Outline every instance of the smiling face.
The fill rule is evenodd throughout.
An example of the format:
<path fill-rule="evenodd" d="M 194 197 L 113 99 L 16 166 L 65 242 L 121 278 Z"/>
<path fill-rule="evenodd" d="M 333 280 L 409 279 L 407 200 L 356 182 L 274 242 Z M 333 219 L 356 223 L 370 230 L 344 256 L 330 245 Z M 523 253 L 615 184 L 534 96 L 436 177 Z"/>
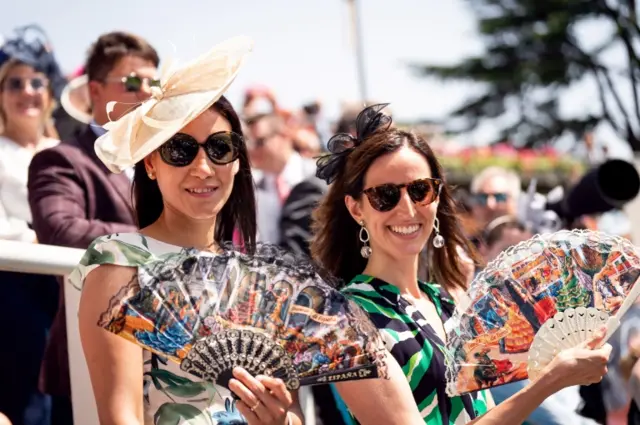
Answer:
<path fill-rule="evenodd" d="M 21 64 L 9 65 L 4 77 L 0 83 L 0 108 L 5 122 L 22 126 L 34 126 L 43 125 L 52 102 L 48 87 L 49 83 L 45 75 L 37 71 L 30 66 Z"/>
<path fill-rule="evenodd" d="M 164 204 L 165 213 L 175 214 L 192 220 L 211 220 L 215 218 L 230 197 L 233 187 L 235 177 L 239 169 L 239 159 L 224 165 L 216 165 L 208 158 L 204 149 L 199 149 L 196 157 L 189 165 L 182 167 L 171 166 L 164 162 L 157 150 L 145 159 L 145 168 L 148 174 L 157 180 Z M 192 137 L 199 143 L 204 143 L 211 134 L 231 131 L 231 124 L 218 112 L 210 108 L 179 131 Z"/>
<path fill-rule="evenodd" d="M 391 260 L 398 260 L 417 255 L 421 252 L 429 238 L 433 228 L 438 206 L 438 200 L 425 205 L 417 204 L 413 202 L 406 188 L 402 188 L 400 201 L 395 208 L 385 212 L 380 212 L 373 207 L 367 196 L 363 195 L 356 199 L 347 195 L 345 201 L 348 209 L 354 219 L 359 223 L 363 222 L 370 235 L 370 244 L 373 253 L 369 261 L 373 261 L 380 256 L 384 256 Z M 364 190 L 385 184 L 405 184 L 418 180 L 432 177 L 432 172 L 426 158 L 413 148 L 403 146 L 394 152 L 381 156 L 373 162 L 366 173 L 364 181 Z"/>

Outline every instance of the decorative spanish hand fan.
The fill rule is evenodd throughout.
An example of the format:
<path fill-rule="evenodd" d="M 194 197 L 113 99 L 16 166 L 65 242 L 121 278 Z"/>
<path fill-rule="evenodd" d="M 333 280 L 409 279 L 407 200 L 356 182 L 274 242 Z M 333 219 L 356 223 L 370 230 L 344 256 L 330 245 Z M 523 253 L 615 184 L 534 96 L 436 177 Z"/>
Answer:
<path fill-rule="evenodd" d="M 576 346 L 590 337 L 592 333 L 603 325 L 607 325 L 607 338 L 618 328 L 619 319 L 631 306 L 640 293 L 640 254 L 628 240 L 599 232 L 575 230 L 536 236 L 503 252 L 475 278 L 466 294 L 467 298 L 459 303 L 453 316 L 445 325 L 447 333 L 447 393 L 452 396 L 530 378 L 534 379 L 559 351 Z"/>
<path fill-rule="evenodd" d="M 262 374 L 281 378 L 292 391 L 300 386 L 378 377 L 385 374 L 382 354 L 383 346 L 376 329 L 363 311 L 331 286 L 331 281 L 320 276 L 321 271 L 311 261 L 270 245 L 259 245 L 255 254 L 247 255 L 228 248 L 221 255 L 213 255 L 191 250 L 166 256 L 138 268 L 138 280 L 122 289 L 101 318 L 99 325 L 110 331 L 180 364 L 181 369 L 203 379 L 226 387 L 235 367 L 242 367 L 254 375 Z"/>

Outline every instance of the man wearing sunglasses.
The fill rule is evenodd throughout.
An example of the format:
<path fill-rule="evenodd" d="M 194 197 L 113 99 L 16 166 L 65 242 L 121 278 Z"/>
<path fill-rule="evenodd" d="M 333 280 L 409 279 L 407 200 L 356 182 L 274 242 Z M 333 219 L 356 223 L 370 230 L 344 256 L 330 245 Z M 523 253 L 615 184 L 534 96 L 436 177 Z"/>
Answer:
<path fill-rule="evenodd" d="M 486 168 L 473 178 L 471 185 L 472 209 L 472 214 L 478 225 L 481 228 L 485 227 L 488 223 L 497 218 L 503 216 L 517 216 L 518 208 L 518 201 L 521 191 L 521 181 L 518 175 L 513 171 L 500 167 L 495 166 Z"/>
<path fill-rule="evenodd" d="M 124 174 L 112 174 L 95 155 L 94 146 L 95 139 L 104 132 L 102 126 L 111 120 L 115 120 L 148 97 L 150 87 L 156 83 L 154 79 L 159 60 L 156 50 L 144 40 L 134 35 L 120 32 L 112 32 L 101 36 L 93 45 L 87 59 L 85 67 L 89 82 L 88 87 L 93 115 L 93 121 L 73 139 L 65 141 L 54 148 L 42 151 L 33 158 L 29 171 L 29 201 L 33 216 L 33 226 L 40 243 L 86 249 L 95 238 L 106 234 L 137 231 L 131 205 L 130 179 Z M 72 416 L 65 321 L 64 296 L 61 295 L 59 309 L 51 330 L 50 341 L 45 353 L 41 374 L 42 391 L 52 395 L 54 400 L 52 424 L 73 424 Z M 112 101 L 119 102 L 113 111 L 107 115 L 107 104 Z"/>

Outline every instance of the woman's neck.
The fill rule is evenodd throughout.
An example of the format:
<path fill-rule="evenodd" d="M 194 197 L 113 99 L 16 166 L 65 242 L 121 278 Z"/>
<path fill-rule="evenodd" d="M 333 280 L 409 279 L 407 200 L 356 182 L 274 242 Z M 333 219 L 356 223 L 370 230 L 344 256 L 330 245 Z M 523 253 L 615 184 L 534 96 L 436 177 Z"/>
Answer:
<path fill-rule="evenodd" d="M 165 205 L 164 209 L 157 221 L 143 230 L 144 234 L 167 243 L 178 246 L 188 248 L 195 248 L 202 251 L 209 251 L 216 252 L 219 248 L 215 240 L 215 229 L 216 223 L 215 218 L 206 220 L 195 220 L 173 211 Z"/>
<path fill-rule="evenodd" d="M 5 128 L 2 134 L 5 137 L 26 148 L 35 148 L 43 137 L 43 132 L 41 128 L 35 128 L 32 126 L 26 126 L 12 125 L 8 123 Z"/>
<path fill-rule="evenodd" d="M 364 271 L 364 274 L 378 278 L 399 288 L 401 294 L 405 295 L 409 295 L 415 298 L 420 298 L 421 292 L 418 283 L 418 256 L 401 259 L 395 259 L 387 257 L 383 253 L 376 255 L 375 250 L 369 259 L 367 266 Z"/>

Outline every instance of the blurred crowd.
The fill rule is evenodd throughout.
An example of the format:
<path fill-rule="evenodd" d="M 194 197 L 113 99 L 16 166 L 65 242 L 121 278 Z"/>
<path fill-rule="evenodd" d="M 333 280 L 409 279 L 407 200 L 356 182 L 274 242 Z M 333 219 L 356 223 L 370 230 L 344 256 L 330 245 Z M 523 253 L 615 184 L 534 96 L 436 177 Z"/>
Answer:
<path fill-rule="evenodd" d="M 107 113 L 110 101 L 132 106 L 147 97 L 155 83 L 160 59 L 154 48 L 145 40 L 124 32 L 107 33 L 91 44 L 85 65 L 69 75 L 62 73 L 46 35 L 37 27 L 25 27 L 5 39 L 0 60 L 0 239 L 86 249 L 94 238 L 110 233 L 133 231 L 137 228 L 131 211 L 130 174 L 112 175 L 97 158 L 92 146 L 106 124 L 127 111 L 119 106 Z M 341 118 L 332 123 L 323 112 L 323 105 L 317 101 L 289 111 L 278 103 L 277 95 L 267 87 L 255 86 L 246 90 L 242 105 L 236 105 L 242 112 L 244 133 L 256 182 L 259 239 L 308 255 L 312 209 L 327 190 L 325 183 L 315 177 L 315 158 L 327 149 L 326 143 L 335 132 L 355 134 L 356 118 L 362 104 L 345 104 Z M 0 425 L 44 424 L 64 425 L 73 424 L 62 285 L 59 277 L 0 272 L 3 294 L 0 298 L 0 409 Z M 615 338 L 609 375 L 601 385 L 568 389 L 548 399 L 528 421 L 532 425 L 577 424 L 625 424 L 633 397 L 640 397 L 634 364 L 640 354 L 640 312 L 634 310 Z M 465 231 L 488 263 L 506 248 L 530 237 L 531 231 L 522 220 L 523 185 L 517 173 L 500 167 L 488 167 L 473 177 L 470 187 L 458 189 L 459 213 L 464 219 Z M 581 217 L 571 226 L 598 229 L 628 237 L 630 232 L 629 221 L 619 210 L 609 214 Z M 330 387 L 314 389 L 317 423 L 340 424 L 345 421 L 332 395 Z M 493 391 L 497 403 L 504 400 L 527 383 L 523 382 L 499 387 Z M 469 261 L 467 267 L 470 281 L 480 267 Z"/>

